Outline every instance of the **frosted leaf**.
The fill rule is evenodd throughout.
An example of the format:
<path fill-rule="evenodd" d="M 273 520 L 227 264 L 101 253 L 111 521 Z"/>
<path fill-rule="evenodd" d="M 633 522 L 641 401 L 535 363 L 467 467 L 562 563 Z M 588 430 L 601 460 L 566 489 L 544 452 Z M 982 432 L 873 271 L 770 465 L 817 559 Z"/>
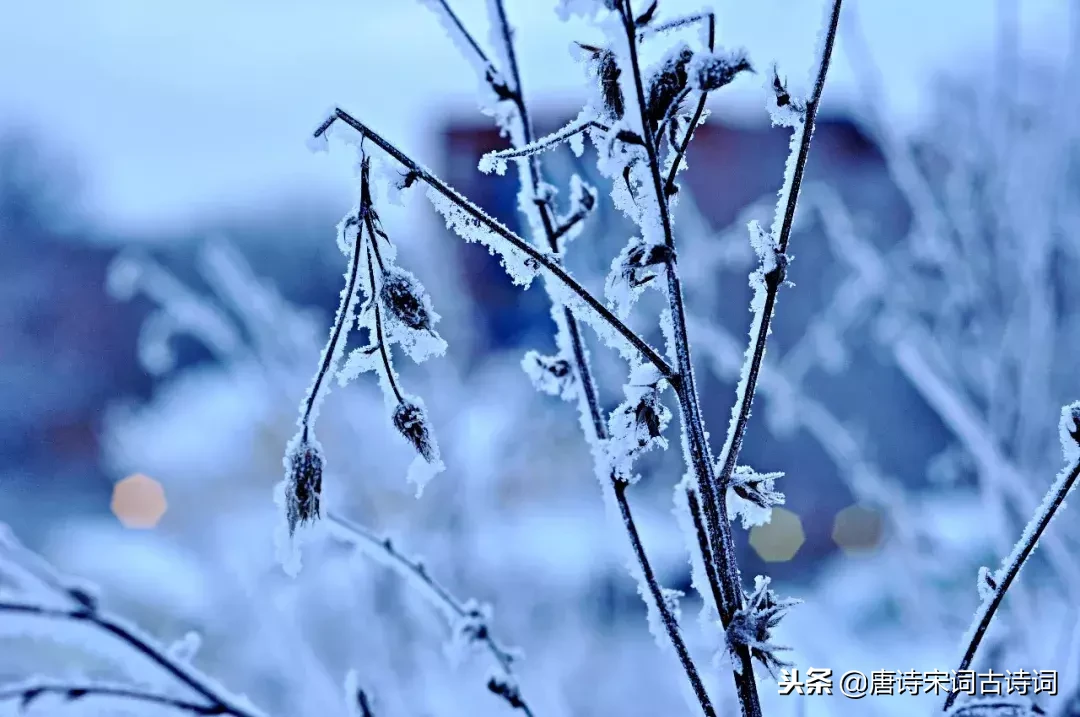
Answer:
<path fill-rule="evenodd" d="M 671 48 L 648 79 L 645 93 L 647 116 L 655 130 L 666 116 L 681 113 L 682 108 L 674 104 L 681 97 L 685 98 L 684 91 L 689 83 L 688 68 L 695 52 L 683 41 Z"/>
<path fill-rule="evenodd" d="M 746 529 L 767 524 L 770 520 L 772 507 L 785 504 L 785 496 L 774 489 L 775 480 L 784 476 L 782 472 L 758 473 L 748 466 L 736 466 L 726 493 L 726 502 L 730 520 L 741 518 L 743 528 Z M 718 465 L 714 468 L 718 474 L 723 466 Z"/>
<path fill-rule="evenodd" d="M 771 73 L 766 73 L 765 88 L 770 97 L 767 105 L 772 125 L 798 128 L 802 126 L 805 116 L 806 103 L 794 97 L 789 93 L 786 83 L 781 80 L 777 69 L 774 64 Z"/>
<path fill-rule="evenodd" d="M 427 195 L 433 206 L 444 217 L 447 227 L 451 229 L 467 242 L 479 242 L 488 247 L 490 253 L 499 255 L 502 265 L 515 284 L 527 288 L 538 273 L 539 266 L 536 261 L 490 229 L 483 223 L 433 188 L 429 188 Z M 492 219 L 488 218 L 491 223 L 497 223 Z"/>
<path fill-rule="evenodd" d="M 655 447 L 666 450 L 668 442 L 662 435 L 672 416 L 671 412 L 662 402 L 661 395 L 667 384 L 652 364 L 643 363 L 635 367 L 631 374 L 629 382 L 623 389 L 627 399 L 613 411 L 609 420 L 610 439 L 607 446 L 609 464 L 613 473 L 627 480 L 635 480 L 632 471 L 633 463 L 642 455 Z"/>
<path fill-rule="evenodd" d="M 573 400 L 577 394 L 577 386 L 576 375 L 569 361 L 561 356 L 550 357 L 542 355 L 535 351 L 529 350 L 522 360 L 522 368 L 529 377 L 537 390 L 554 397 L 560 397 L 566 400 Z"/>
<path fill-rule="evenodd" d="M 732 52 L 722 51 L 704 51 L 696 54 L 689 64 L 688 73 L 690 84 L 695 90 L 704 91 L 710 91 L 718 89 L 730 83 L 739 73 L 752 70 L 745 51 L 740 49 Z"/>
<path fill-rule="evenodd" d="M 339 385 L 344 386 L 350 381 L 367 372 L 379 371 L 381 367 L 381 358 L 378 352 L 378 345 L 353 349 L 337 374 Z"/>
<path fill-rule="evenodd" d="M 634 304 L 648 285 L 664 272 L 671 255 L 670 251 L 665 244 L 651 244 L 640 238 L 634 236 L 614 260 L 605 283 L 605 295 L 619 317 L 624 320 L 629 314 Z"/>
<path fill-rule="evenodd" d="M 355 248 L 355 244 L 359 237 L 360 233 L 360 223 L 358 220 L 358 207 L 354 207 L 350 212 L 341 219 L 337 226 L 337 245 L 340 251 L 347 257 L 352 257 Z"/>

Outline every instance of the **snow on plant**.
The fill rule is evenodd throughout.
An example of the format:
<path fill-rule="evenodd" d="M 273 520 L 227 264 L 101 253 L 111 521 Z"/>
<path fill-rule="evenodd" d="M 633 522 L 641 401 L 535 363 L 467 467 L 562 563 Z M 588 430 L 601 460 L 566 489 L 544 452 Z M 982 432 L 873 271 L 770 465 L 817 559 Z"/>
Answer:
<path fill-rule="evenodd" d="M 428 185 L 427 196 L 454 231 L 468 241 L 481 241 L 498 254 L 514 282 L 527 286 L 535 273 L 542 273 L 553 307 L 560 356 L 547 358 L 531 352 L 522 365 L 541 391 L 565 396 L 571 388 L 567 368 L 575 374 L 582 423 L 596 459 L 596 470 L 614 514 L 621 516 L 633 549 L 641 592 L 659 616 L 703 713 L 715 715 L 714 707 L 680 633 L 678 621 L 652 571 L 635 527 L 626 494 L 634 460 L 651 447 L 667 447 L 663 433 L 671 415 L 660 399 L 669 387 L 678 401 L 687 478 L 678 485 L 677 506 L 685 503 L 695 517 L 685 542 L 692 552 L 701 551 L 709 586 L 701 595 L 726 629 L 744 609 L 744 596 L 734 551 L 727 497 L 729 487 L 739 499 L 764 511 L 782 499 L 772 488 L 773 476 L 753 478 L 743 471 L 735 478 L 738 455 L 746 428 L 776 297 L 786 275 L 786 249 L 840 13 L 840 0 L 830 3 L 816 61 L 812 95 L 794 101 L 780 83 L 770 102 L 794 110 L 792 148 L 772 231 L 751 236 L 762 263 L 751 279 L 757 288 L 753 308 L 755 321 L 727 439 L 716 471 L 697 396 L 671 209 L 678 192 L 676 181 L 695 128 L 703 119 L 707 96 L 752 68 L 744 52 L 717 50 L 714 18 L 710 13 L 660 22 L 657 2 L 636 14 L 627 0 L 561 5 L 560 14 L 579 13 L 594 20 L 606 36 L 607 46 L 581 45 L 595 93 L 574 123 L 549 138 L 534 138 L 518 71 L 511 31 L 501 0 L 488 2 L 500 64 L 491 61 L 446 1 L 428 2 L 492 91 L 482 105 L 515 147 L 485 156 L 479 168 L 503 173 L 509 160 L 517 163 L 520 180 L 519 206 L 527 218 L 531 236 L 522 238 L 497 222 L 354 116 L 336 108 L 313 134 L 319 140 L 345 125 L 385 152 L 418 181 Z M 537 155 L 585 133 L 598 145 L 600 173 L 613 180 L 611 199 L 641 230 L 614 261 L 606 292 L 613 313 L 565 270 L 560 256 L 571 219 L 579 225 L 595 198 L 574 188 L 577 200 L 558 225 L 552 188 L 543 178 Z M 607 421 L 602 416 L 579 322 L 588 323 L 632 364 L 624 402 Z M 668 298 L 664 324 L 669 360 L 662 357 L 624 323 L 638 295 L 652 285 Z M 729 642 L 734 658 L 733 672 L 744 714 L 756 717 L 762 713 L 751 663 L 752 645 L 746 640 Z M 704 47 L 694 49 L 685 41 L 673 44 L 655 67 L 643 67 L 637 46 L 688 25 L 703 28 Z M 746 521 L 760 520 L 740 511 Z"/>

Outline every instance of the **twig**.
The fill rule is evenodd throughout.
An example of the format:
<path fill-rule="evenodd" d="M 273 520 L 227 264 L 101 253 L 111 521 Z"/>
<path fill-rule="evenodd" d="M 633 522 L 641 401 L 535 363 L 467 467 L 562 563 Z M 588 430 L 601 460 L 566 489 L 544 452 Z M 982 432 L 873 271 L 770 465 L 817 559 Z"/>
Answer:
<path fill-rule="evenodd" d="M 456 622 L 473 617 L 476 612 L 468 604 L 460 600 L 429 575 L 425 567 L 419 562 L 405 557 L 388 538 L 381 538 L 366 528 L 335 513 L 329 513 L 327 517 L 338 538 L 355 546 L 365 554 L 392 569 L 411 583 L 437 609 L 443 614 L 452 628 Z M 487 625 L 474 633 L 474 639 L 483 646 L 509 680 L 514 682 L 513 662 L 515 658 L 513 651 L 500 645 L 492 635 Z M 522 710 L 527 717 L 533 717 L 533 713 L 520 694 L 520 690 L 514 688 L 515 701 L 511 705 Z M 508 695 L 499 694 L 510 702 Z"/>
<path fill-rule="evenodd" d="M 1080 457 L 1073 457 L 1070 463 L 1060 474 L 1049 490 L 1043 503 L 1026 527 L 1009 556 L 1004 560 L 1002 569 L 995 574 L 991 593 L 983 600 L 974 616 L 958 672 L 969 668 L 988 628 L 1007 592 L 1024 564 L 1035 548 L 1050 522 L 1061 507 L 1080 474 Z M 1063 442 L 1069 439 L 1080 443 L 1080 424 L 1078 411 L 1079 403 L 1063 408 L 1062 421 L 1069 435 L 1062 437 Z M 956 700 L 957 692 L 949 692 L 942 710 L 948 710 Z M 1071 453 L 1077 453 L 1074 446 Z"/>
<path fill-rule="evenodd" d="M 503 150 L 492 151 L 484 155 L 481 161 L 482 167 L 497 166 L 496 163 L 511 159 L 529 157 L 555 148 L 560 144 L 577 135 L 592 129 L 597 129 L 603 132 L 608 132 L 611 128 L 594 118 L 573 120 L 561 129 L 538 139 L 530 140 L 523 145 Z"/>
<path fill-rule="evenodd" d="M 652 601 L 684 671 L 706 717 L 714 717 L 716 713 L 680 630 L 677 619 L 666 601 L 640 536 L 626 492 L 629 484 L 615 475 L 610 475 L 609 479 L 631 547 Z M 581 387 L 581 407 L 592 429 L 594 445 L 603 445 L 610 437 L 598 398 L 596 385 L 585 351 L 585 342 L 576 319 L 568 307 L 562 306 L 562 326 L 558 329 L 566 332 L 573 355 L 573 367 Z M 495 0 L 499 30 L 510 66 L 510 74 L 515 88 L 521 139 L 525 146 L 532 144 L 534 131 L 530 121 L 523 95 L 512 35 L 505 11 L 503 0 Z M 577 221 L 583 220 L 584 214 L 576 219 L 572 217 L 559 228 L 554 228 L 550 216 L 550 207 L 545 203 L 535 203 L 544 229 L 549 250 L 557 256 L 560 252 L 559 239 Z M 534 196 L 538 196 L 542 178 L 539 163 L 534 155 L 528 158 L 528 173 L 529 189 Z M 602 129 L 603 125 L 592 121 L 592 125 Z M 598 454 L 593 460 L 602 460 Z"/>
<path fill-rule="evenodd" d="M 340 120 L 374 143 L 413 174 L 476 221 L 504 240 L 516 251 L 525 255 L 541 267 L 578 298 L 606 324 L 621 336 L 636 350 L 659 370 L 664 377 L 672 378 L 672 369 L 659 353 L 614 315 L 608 308 L 572 277 L 550 253 L 536 248 L 500 223 L 492 218 L 450 186 L 421 166 L 388 141 L 338 107 L 314 132 L 314 138 L 321 138 L 336 120 Z"/>
<path fill-rule="evenodd" d="M 719 481 L 721 490 L 725 489 L 734 471 L 747 427 L 779 288 L 784 280 L 782 266 L 765 276 L 766 289 L 764 304 L 753 332 L 745 374 L 741 382 L 731 426 L 723 449 Z M 792 170 L 787 178 L 782 192 L 786 199 L 782 207 L 778 205 L 779 234 L 775 237 L 777 258 L 783 262 L 789 244 L 796 207 L 808 157 L 818 109 L 835 42 L 842 0 L 833 0 L 824 45 L 811 96 L 806 102 L 805 113 L 801 125 L 794 131 L 800 133 Z"/>
<path fill-rule="evenodd" d="M 190 689 L 209 703 L 210 714 L 225 714 L 237 717 L 260 717 L 260 713 L 251 709 L 240 707 L 233 698 L 224 694 L 196 671 L 170 658 L 162 647 L 153 644 L 150 638 L 140 636 L 133 630 L 116 619 L 84 606 L 71 609 L 52 608 L 37 604 L 0 600 L 0 614 L 20 615 L 89 625 L 126 644 L 165 672 L 179 683 Z"/>
<path fill-rule="evenodd" d="M 198 715 L 217 715 L 224 714 L 219 705 L 200 704 L 161 694 L 150 692 L 138 687 L 92 683 L 69 683 L 28 681 L 28 682 L 0 687 L 0 701 L 19 701 L 24 708 L 40 697 L 48 694 L 61 696 L 71 702 L 79 700 L 95 698 L 109 698 L 126 700 L 147 705 L 161 706 Z"/>
<path fill-rule="evenodd" d="M 689 462 L 697 483 L 698 499 L 702 502 L 709 552 L 702 559 L 715 565 L 710 577 L 719 583 L 711 585 L 712 592 L 722 598 L 717 608 L 725 627 L 741 605 L 743 597 L 725 503 L 717 492 L 712 473 L 712 461 L 703 423 L 695 385 L 681 284 L 678 269 L 669 207 L 664 189 L 656 146 L 647 112 L 644 85 L 637 49 L 635 21 L 629 0 L 620 0 L 617 7 L 622 19 L 628 47 L 630 68 L 637 100 L 642 130 L 646 134 L 645 148 L 667 254 L 667 284 L 678 373 L 674 382 L 689 451 Z M 749 648 L 743 645 L 736 648 L 742 669 L 734 671 L 735 678 L 744 712 L 748 717 L 760 717 L 760 708 Z"/>
<path fill-rule="evenodd" d="M 682 140 L 676 148 L 674 157 L 666 179 L 664 191 L 666 196 L 671 196 L 675 189 L 675 179 L 682 161 L 685 156 L 690 141 L 704 114 L 705 106 L 709 93 L 703 91 L 700 95 L 695 111 L 685 132 Z M 710 51 L 715 49 L 715 16 L 711 11 L 698 18 L 707 20 L 707 43 Z"/>

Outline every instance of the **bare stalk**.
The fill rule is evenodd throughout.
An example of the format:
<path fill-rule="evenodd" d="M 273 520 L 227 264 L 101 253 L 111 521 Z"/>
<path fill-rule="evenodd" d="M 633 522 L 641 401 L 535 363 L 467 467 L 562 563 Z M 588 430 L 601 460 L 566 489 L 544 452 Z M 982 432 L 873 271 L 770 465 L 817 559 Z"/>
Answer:
<path fill-rule="evenodd" d="M 784 262 L 782 258 L 777 269 L 765 274 L 766 294 L 763 308 L 751 339 L 752 351 L 745 380 L 741 382 L 737 405 L 722 456 L 722 467 L 719 479 L 721 488 L 726 487 L 734 471 L 746 431 L 779 289 L 785 279 L 783 268 Z M 793 169 L 782 190 L 786 195 L 776 250 L 778 257 L 785 257 L 789 244 L 796 207 L 808 157 L 818 109 L 836 38 L 842 0 L 833 0 L 824 46 L 811 95 L 807 100 L 802 125 L 794 131 L 800 132 Z"/>
<path fill-rule="evenodd" d="M 62 696 L 67 702 L 98 698 L 117 699 L 143 705 L 164 707 L 196 715 L 218 715 L 223 713 L 218 705 L 200 704 L 162 694 L 150 692 L 138 687 L 134 687 L 93 683 L 50 683 L 32 681 L 21 684 L 6 686 L 0 689 L 0 702 L 18 701 L 23 709 L 39 698 L 48 695 Z"/>
<path fill-rule="evenodd" d="M 1066 497 L 1080 475 L 1080 458 L 1073 458 L 1070 463 L 1059 475 L 1043 503 L 1026 527 L 1020 539 L 1003 562 L 1003 567 L 992 576 L 986 577 L 992 590 L 980 605 L 974 616 L 958 671 L 968 670 L 988 628 L 1004 599 L 1006 593 L 1018 575 L 1020 570 L 1035 548 L 1050 522 L 1065 502 Z M 1080 443 L 1080 423 L 1077 411 L 1079 403 L 1065 408 L 1062 420 L 1068 428 L 1069 438 Z M 944 703 L 943 710 L 947 711 L 956 700 L 957 692 L 949 692 Z"/>
<path fill-rule="evenodd" d="M 558 260 L 549 252 L 538 249 L 491 217 L 449 185 L 421 166 L 384 138 L 338 107 L 314 132 L 314 138 L 321 138 L 336 121 L 340 120 L 375 144 L 408 170 L 411 175 L 425 183 L 476 221 L 504 240 L 516 251 L 526 256 L 553 277 L 578 298 L 606 324 L 618 333 L 636 350 L 659 370 L 664 377 L 672 377 L 672 369 L 659 354 L 566 271 Z"/>
<path fill-rule="evenodd" d="M 656 143 L 647 114 L 643 79 L 637 49 L 637 33 L 630 0 L 620 0 L 618 7 L 626 34 L 630 65 L 642 129 L 645 134 L 645 147 L 665 245 L 668 251 L 666 276 L 677 366 L 677 380 L 672 382 L 676 392 L 689 450 L 690 467 L 696 478 L 698 496 L 705 518 L 704 525 L 710 554 L 702 555 L 705 563 L 713 562 L 714 568 L 707 576 L 718 583 L 711 586 L 714 593 L 722 598 L 717 608 L 725 628 L 742 604 L 743 596 L 726 506 L 714 482 L 712 471 L 712 460 L 700 411 L 690 351 L 681 281 L 679 275 L 669 206 L 660 167 Z M 760 717 L 761 712 L 749 647 L 745 645 L 737 645 L 736 654 L 741 666 L 733 672 L 744 715 L 748 717 Z"/>
<path fill-rule="evenodd" d="M 335 530 L 337 538 L 357 547 L 361 552 L 372 557 L 395 571 L 418 589 L 434 607 L 446 616 L 452 627 L 460 621 L 481 617 L 470 604 L 457 598 L 447 589 L 431 577 L 422 563 L 407 557 L 398 550 L 388 538 L 381 538 L 365 527 L 331 512 L 327 517 Z M 535 715 L 521 694 L 513 670 L 514 655 L 512 650 L 504 647 L 493 636 L 488 625 L 481 623 L 471 634 L 472 640 L 483 646 L 507 679 L 501 684 L 489 683 L 489 689 L 508 702 L 510 706 L 520 710 L 528 717 Z"/>
<path fill-rule="evenodd" d="M 42 605 L 4 600 L 0 602 L 0 614 L 17 615 L 88 625 L 118 640 L 134 650 L 182 685 L 196 693 L 208 703 L 206 714 L 231 715 L 235 717 L 261 717 L 261 713 L 240 706 L 236 700 L 211 684 L 209 680 L 192 669 L 169 657 L 165 649 L 154 644 L 149 638 L 141 636 L 117 620 L 84 605 L 69 609 L 47 607 Z"/>
<path fill-rule="evenodd" d="M 677 620 L 664 597 L 637 528 L 627 494 L 628 483 L 612 473 L 609 479 L 631 547 L 648 590 L 653 606 L 657 611 L 682 667 L 705 715 L 713 717 L 716 713 L 680 630 Z M 503 0 L 495 0 L 499 32 L 509 65 L 508 71 L 512 86 L 511 98 L 517 109 L 515 121 L 519 123 L 521 147 L 501 154 L 507 157 L 526 157 L 528 189 L 534 198 L 541 195 L 542 173 L 536 153 L 525 149 L 545 145 L 545 140 L 534 142 L 535 135 L 524 97 L 514 43 Z M 596 385 L 585 351 L 585 341 L 576 318 L 569 308 L 561 306 L 563 326 L 558 329 L 566 332 L 573 356 L 573 369 L 581 387 L 581 402 L 588 415 L 595 443 L 601 445 L 611 438 L 599 404 Z M 571 225 L 572 218 L 562 227 L 555 227 L 551 217 L 551 208 L 547 202 L 537 201 L 533 205 L 543 227 L 549 251 L 557 257 L 560 253 L 559 238 Z M 591 121 L 572 125 L 550 139 L 551 145 L 598 123 Z"/>

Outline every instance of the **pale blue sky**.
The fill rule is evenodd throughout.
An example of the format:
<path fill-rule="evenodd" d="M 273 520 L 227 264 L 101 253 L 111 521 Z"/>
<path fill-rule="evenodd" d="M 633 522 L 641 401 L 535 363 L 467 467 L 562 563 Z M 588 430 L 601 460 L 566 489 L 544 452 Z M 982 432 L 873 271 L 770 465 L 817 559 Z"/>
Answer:
<path fill-rule="evenodd" d="M 191 218 L 205 210 L 260 203 L 297 190 L 335 194 L 345 191 L 346 166 L 305 152 L 304 138 L 326 107 L 337 102 L 353 109 L 429 163 L 437 160 L 426 131 L 451 111 L 470 112 L 475 81 L 431 16 L 409 0 L 0 0 L 0 124 L 15 122 L 41 129 L 74 154 L 88 179 L 88 203 L 97 217 L 132 229 Z M 886 97 L 898 117 L 916 116 L 926 81 L 935 70 L 976 65 L 994 43 L 996 0 L 849 0 L 887 80 Z M 777 58 L 795 80 L 805 73 L 823 0 L 715 0 L 721 15 L 720 40 L 747 47 L 759 66 Z M 554 17 L 552 0 L 511 0 L 528 88 L 538 102 L 572 110 L 580 78 L 567 49 L 572 39 L 584 37 L 582 29 L 560 24 Z M 1067 0 L 1022 0 L 1024 50 L 1059 56 L 1067 38 Z M 747 118 L 765 118 L 757 85 L 749 84 L 726 93 L 724 107 Z M 835 108 L 853 98 L 853 75 L 841 42 L 831 78 L 830 100 Z M 462 16 L 486 38 L 483 0 L 456 0 Z M 667 0 L 660 5 L 666 14 L 701 7 L 701 0 Z"/>

